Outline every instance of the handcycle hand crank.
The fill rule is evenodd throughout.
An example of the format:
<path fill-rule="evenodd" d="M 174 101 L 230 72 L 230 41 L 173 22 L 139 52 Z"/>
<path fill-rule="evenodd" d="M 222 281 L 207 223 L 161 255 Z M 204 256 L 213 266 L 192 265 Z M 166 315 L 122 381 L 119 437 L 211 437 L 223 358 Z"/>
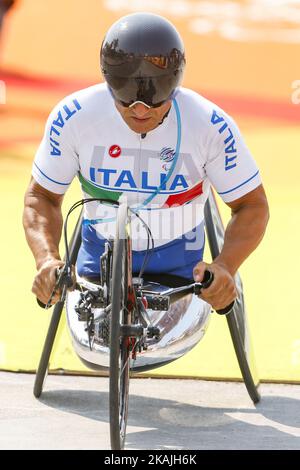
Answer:
<path fill-rule="evenodd" d="M 58 289 L 62 289 L 61 297 L 59 301 L 64 302 L 65 300 L 67 289 L 71 288 L 74 284 L 72 276 L 71 266 L 65 265 L 60 268 L 56 268 L 56 282 L 51 295 L 46 305 L 37 298 L 36 298 L 38 305 L 42 308 L 47 309 L 52 306 L 51 302 L 55 294 Z"/>
<path fill-rule="evenodd" d="M 201 294 L 201 290 L 209 287 L 212 283 L 214 279 L 214 274 L 210 271 L 206 270 L 204 276 L 203 282 L 197 282 L 186 286 L 182 286 L 177 288 L 171 288 L 163 293 L 161 297 L 168 296 L 172 303 L 184 294 L 194 293 L 197 296 Z M 234 305 L 234 300 L 231 304 L 224 308 L 216 311 L 220 315 L 228 314 L 232 309 Z"/>

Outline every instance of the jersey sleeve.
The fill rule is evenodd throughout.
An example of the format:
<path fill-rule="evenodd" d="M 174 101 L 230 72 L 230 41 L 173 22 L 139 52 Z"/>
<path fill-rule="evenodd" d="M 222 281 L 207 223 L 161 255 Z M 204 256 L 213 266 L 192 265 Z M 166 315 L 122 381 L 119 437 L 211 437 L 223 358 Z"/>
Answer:
<path fill-rule="evenodd" d="M 261 179 L 258 167 L 245 143 L 237 125 L 231 117 L 218 108 L 212 111 L 209 134 L 210 138 L 208 144 L 208 156 L 205 166 L 205 170 L 208 178 L 215 189 L 225 202 L 230 202 L 239 198 L 258 187 L 261 183 Z"/>
<path fill-rule="evenodd" d="M 75 113 L 71 114 L 70 105 L 58 104 L 51 113 L 47 121 L 43 138 L 36 153 L 32 168 L 32 176 L 41 186 L 50 191 L 59 194 L 64 194 L 79 170 L 79 160 L 75 150 L 76 146 L 74 137 L 70 129 L 70 124 L 69 120 Z M 74 103 L 72 107 L 76 110 Z M 65 113 L 68 109 L 69 114 Z"/>

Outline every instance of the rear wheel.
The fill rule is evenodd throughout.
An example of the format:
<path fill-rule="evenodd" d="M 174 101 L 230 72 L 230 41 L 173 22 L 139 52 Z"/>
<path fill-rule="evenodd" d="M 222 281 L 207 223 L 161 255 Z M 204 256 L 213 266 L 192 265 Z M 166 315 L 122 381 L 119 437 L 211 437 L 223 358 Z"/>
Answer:
<path fill-rule="evenodd" d="M 43 388 L 48 372 L 49 365 L 49 361 L 60 320 L 62 311 L 63 310 L 64 302 L 58 302 L 55 306 L 51 319 L 44 346 L 40 360 L 37 370 L 35 379 L 33 392 L 35 397 L 39 398 L 42 392 Z"/>
<path fill-rule="evenodd" d="M 112 275 L 111 282 L 111 303 L 112 307 L 111 311 L 110 332 L 110 367 L 109 390 L 110 427 L 111 447 L 114 450 L 124 449 L 128 412 L 131 344 L 131 338 L 124 336 L 120 337 L 120 325 L 130 325 L 132 318 L 132 303 L 130 297 L 132 293 L 131 252 L 128 210 L 126 203 L 118 208 L 117 229 L 117 234 L 114 242 Z"/>
<path fill-rule="evenodd" d="M 45 382 L 48 372 L 50 358 L 60 321 L 62 312 L 64 306 L 64 302 L 57 302 L 54 308 L 47 334 L 39 364 L 37 370 L 34 385 L 33 393 L 36 398 L 39 398 L 42 393 Z M 76 225 L 69 247 L 71 264 L 75 264 L 81 243 L 81 235 L 82 211 Z"/>
<path fill-rule="evenodd" d="M 237 272 L 235 279 L 238 295 L 233 308 L 226 317 L 236 355 L 244 382 L 250 397 L 255 404 L 260 400 L 260 395 L 258 390 L 259 386 L 259 379 L 256 369 L 254 355 L 249 331 L 247 323 L 247 317 L 243 292 L 243 286 L 241 278 Z M 218 256 L 222 248 L 224 240 L 224 229 L 222 221 L 215 198 L 211 191 L 205 207 L 205 220 L 207 236 L 213 260 Z"/>

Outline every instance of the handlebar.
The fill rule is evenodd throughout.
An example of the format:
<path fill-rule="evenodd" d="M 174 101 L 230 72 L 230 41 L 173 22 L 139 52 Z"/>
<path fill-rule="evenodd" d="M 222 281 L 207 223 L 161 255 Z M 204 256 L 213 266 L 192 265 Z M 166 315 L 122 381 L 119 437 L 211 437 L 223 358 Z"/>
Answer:
<path fill-rule="evenodd" d="M 52 306 L 51 301 L 55 294 L 58 289 L 62 289 L 62 293 L 61 296 L 60 301 L 64 301 L 67 289 L 73 286 L 73 281 L 71 273 L 71 267 L 66 264 L 61 268 L 56 268 L 56 282 L 50 297 L 47 303 L 48 304 L 45 304 L 37 298 L 36 298 L 38 305 L 42 308 L 47 309 L 51 307 Z"/>
<path fill-rule="evenodd" d="M 168 296 L 174 302 L 178 298 L 185 294 L 193 293 L 198 296 L 201 294 L 201 290 L 209 287 L 212 283 L 214 279 L 214 274 L 210 271 L 206 270 L 202 282 L 197 282 L 186 286 L 182 286 L 177 288 L 171 288 L 163 293 L 162 297 Z M 37 302 L 41 308 L 47 309 L 51 307 L 51 302 L 53 297 L 58 289 L 62 289 L 62 293 L 60 301 L 64 301 L 67 289 L 73 286 L 73 282 L 71 274 L 71 268 L 64 264 L 64 267 L 56 269 L 56 276 L 57 280 L 55 286 L 49 299 L 46 305 L 37 298 Z M 216 310 L 217 313 L 221 315 L 225 315 L 229 313 L 232 309 L 234 305 L 235 301 L 223 309 Z"/>
<path fill-rule="evenodd" d="M 214 279 L 214 274 L 210 271 L 206 270 L 204 274 L 204 278 L 201 284 L 202 284 L 202 288 L 208 288 L 212 283 Z M 235 301 L 233 301 L 227 306 L 222 309 L 216 310 L 217 313 L 221 315 L 225 315 L 229 313 L 232 309 L 234 305 Z"/>
<path fill-rule="evenodd" d="M 202 282 L 194 283 L 190 285 L 176 288 L 172 288 L 168 291 L 164 292 L 163 296 L 164 295 L 168 295 L 171 299 L 178 296 L 178 294 L 184 294 L 193 293 L 196 295 L 200 295 L 202 289 L 208 288 L 212 283 L 214 279 L 214 274 L 210 271 L 206 270 Z M 217 313 L 221 315 L 225 315 L 229 313 L 232 309 L 234 305 L 235 301 L 234 301 L 229 305 L 222 309 L 216 310 Z"/>

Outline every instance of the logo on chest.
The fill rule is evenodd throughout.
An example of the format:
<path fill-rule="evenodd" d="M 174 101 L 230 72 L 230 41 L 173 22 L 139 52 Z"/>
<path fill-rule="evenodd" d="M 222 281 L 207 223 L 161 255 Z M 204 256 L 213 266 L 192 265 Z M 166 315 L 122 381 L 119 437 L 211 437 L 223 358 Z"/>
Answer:
<path fill-rule="evenodd" d="M 165 147 L 161 150 L 160 155 L 160 159 L 162 163 L 162 166 L 163 170 L 168 171 L 169 171 L 172 165 L 172 163 L 175 157 L 176 153 L 174 150 L 168 147 Z"/>
<path fill-rule="evenodd" d="M 118 145 L 112 145 L 109 149 L 109 155 L 113 158 L 117 158 L 121 155 L 122 151 L 120 146 Z"/>

